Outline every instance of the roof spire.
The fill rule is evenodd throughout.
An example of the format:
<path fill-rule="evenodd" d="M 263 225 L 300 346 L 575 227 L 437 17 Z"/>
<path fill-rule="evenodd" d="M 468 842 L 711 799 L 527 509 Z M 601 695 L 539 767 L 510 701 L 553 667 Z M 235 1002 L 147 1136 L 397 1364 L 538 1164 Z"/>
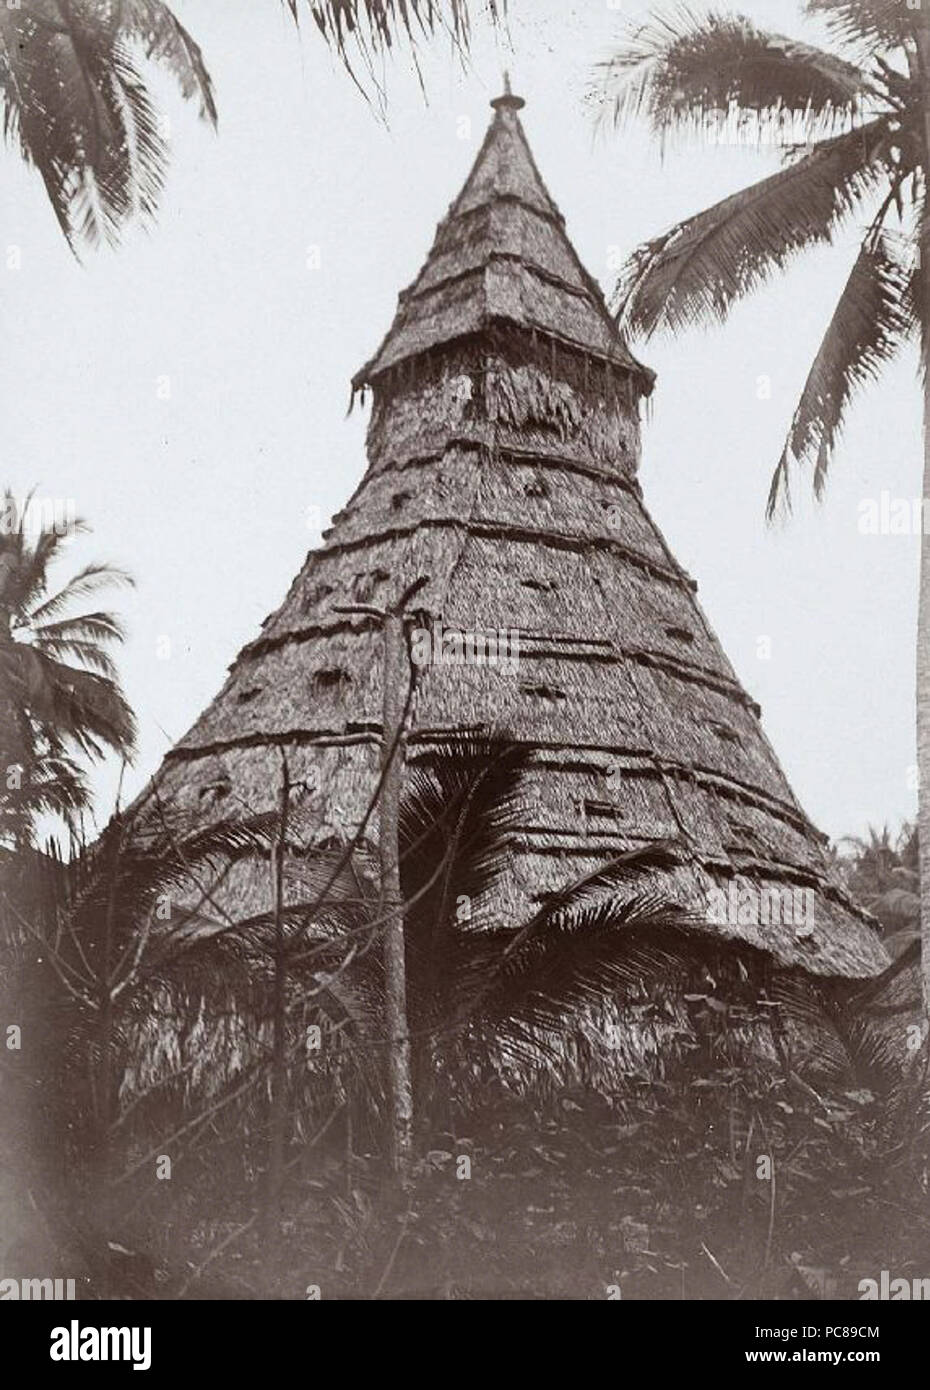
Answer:
<path fill-rule="evenodd" d="M 509 72 L 505 69 L 503 74 L 504 90 L 503 94 L 491 100 L 490 105 L 496 110 L 510 110 L 517 111 L 525 105 L 524 99 L 512 93 L 510 81 Z"/>

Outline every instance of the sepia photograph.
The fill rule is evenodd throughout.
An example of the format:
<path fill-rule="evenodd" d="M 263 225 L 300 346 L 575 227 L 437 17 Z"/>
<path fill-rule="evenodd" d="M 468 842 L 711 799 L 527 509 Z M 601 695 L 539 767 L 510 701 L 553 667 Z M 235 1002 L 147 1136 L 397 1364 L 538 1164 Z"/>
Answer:
<path fill-rule="evenodd" d="M 118 1362 L 156 1372 L 180 1354 L 156 1321 L 184 1305 L 435 1301 L 635 1303 L 652 1315 L 742 1316 L 732 1362 L 881 1362 L 878 1305 L 930 1297 L 930 0 L 0 0 L 0 320 L 4 338 L 0 496 L 0 1301 L 38 1305 L 27 1362 Z"/>

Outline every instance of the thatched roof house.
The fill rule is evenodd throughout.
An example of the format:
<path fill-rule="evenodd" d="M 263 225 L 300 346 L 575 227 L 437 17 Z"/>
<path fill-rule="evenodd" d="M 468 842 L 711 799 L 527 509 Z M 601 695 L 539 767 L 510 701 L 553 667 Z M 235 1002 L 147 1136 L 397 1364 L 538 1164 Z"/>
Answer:
<path fill-rule="evenodd" d="M 738 910 L 712 929 L 770 950 L 779 962 L 827 975 L 870 976 L 888 962 L 870 919 L 847 898 L 825 855 L 825 841 L 798 805 L 759 723 L 759 709 L 741 687 L 695 597 L 696 585 L 677 563 L 644 506 L 638 478 L 640 404 L 654 380 L 623 343 L 598 286 L 581 265 L 532 157 L 517 113 L 523 102 L 508 92 L 493 102 L 494 117 L 465 186 L 440 224 L 425 265 L 400 300 L 395 320 L 379 349 L 353 380 L 354 391 L 372 402 L 366 475 L 257 637 L 240 652 L 218 697 L 169 755 L 159 776 L 160 797 L 200 816 L 217 818 L 274 807 L 283 746 L 310 838 L 350 833 L 362 817 L 377 776 L 381 727 L 382 636 L 377 619 L 338 611 L 350 604 L 389 605 L 413 580 L 429 576 L 415 602 L 444 658 L 419 667 L 408 756 L 423 757 L 449 731 L 497 725 L 533 747 L 535 804 L 515 848 L 508 917 L 625 849 L 655 840 L 673 840 L 681 863 L 664 887 L 700 906 L 714 888 L 737 889 Z M 239 864 L 223 887 L 242 913 L 268 908 L 268 868 Z M 803 923 L 766 921 L 766 895 L 809 889 Z M 504 645 L 496 661 L 451 660 L 465 635 L 490 634 Z"/>

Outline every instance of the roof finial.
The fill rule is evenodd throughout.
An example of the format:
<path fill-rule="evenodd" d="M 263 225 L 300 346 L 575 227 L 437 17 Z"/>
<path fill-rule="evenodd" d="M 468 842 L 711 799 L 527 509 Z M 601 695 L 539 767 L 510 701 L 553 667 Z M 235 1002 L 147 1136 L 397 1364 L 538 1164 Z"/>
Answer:
<path fill-rule="evenodd" d="M 495 98 L 489 104 L 496 110 L 510 110 L 517 111 L 525 105 L 524 99 L 512 93 L 509 72 L 505 69 L 503 74 L 504 94 Z"/>

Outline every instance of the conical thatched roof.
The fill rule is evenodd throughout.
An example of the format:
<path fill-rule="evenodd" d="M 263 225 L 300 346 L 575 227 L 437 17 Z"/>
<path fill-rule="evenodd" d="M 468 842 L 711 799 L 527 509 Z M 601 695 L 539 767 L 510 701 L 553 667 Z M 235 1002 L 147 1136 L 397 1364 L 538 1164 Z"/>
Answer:
<path fill-rule="evenodd" d="M 492 725 L 534 748 L 534 804 L 516 848 L 507 914 L 519 918 L 537 900 L 625 849 L 655 840 L 674 840 L 681 864 L 662 887 L 699 906 L 716 886 L 732 890 L 729 918 L 712 929 L 769 949 L 778 961 L 823 974 L 874 975 L 887 960 L 870 920 L 847 899 L 826 858 L 825 842 L 798 805 L 759 724 L 759 709 L 742 689 L 695 598 L 695 585 L 678 565 L 644 506 L 638 480 L 640 400 L 652 389 L 652 374 L 633 358 L 566 236 L 562 217 L 539 176 L 517 114 L 522 102 L 508 93 L 494 102 L 495 116 L 466 184 L 440 225 L 424 268 L 401 298 L 391 331 L 352 385 L 372 400 L 367 473 L 257 638 L 240 653 L 219 696 L 167 759 L 158 780 L 161 797 L 208 818 L 272 809 L 278 792 L 279 746 L 286 749 L 308 839 L 349 836 L 364 812 L 379 769 L 382 637 L 377 619 L 338 611 L 350 604 L 390 605 L 412 581 L 429 576 L 415 602 L 432 637 L 441 622 L 449 658 L 463 634 L 506 632 L 518 649 L 518 662 L 437 661 L 418 667 L 409 756 L 423 757 L 450 731 Z M 268 910 L 267 867 L 244 863 L 223 884 L 240 914 Z M 773 894 L 809 890 L 801 925 L 765 920 Z"/>
<path fill-rule="evenodd" d="M 495 322 L 506 322 L 546 334 L 557 342 L 577 348 L 596 361 L 612 364 L 632 374 L 641 390 L 650 391 L 654 374 L 637 363 L 621 340 L 598 287 L 581 264 L 564 231 L 564 219 L 543 184 L 516 113 L 523 99 L 507 94 L 493 103 L 496 113 L 468 180 L 438 229 L 432 250 L 415 282 L 402 293 L 394 323 L 374 358 L 354 377 L 355 388 L 375 381 L 391 368 L 470 333 L 480 332 Z"/>

